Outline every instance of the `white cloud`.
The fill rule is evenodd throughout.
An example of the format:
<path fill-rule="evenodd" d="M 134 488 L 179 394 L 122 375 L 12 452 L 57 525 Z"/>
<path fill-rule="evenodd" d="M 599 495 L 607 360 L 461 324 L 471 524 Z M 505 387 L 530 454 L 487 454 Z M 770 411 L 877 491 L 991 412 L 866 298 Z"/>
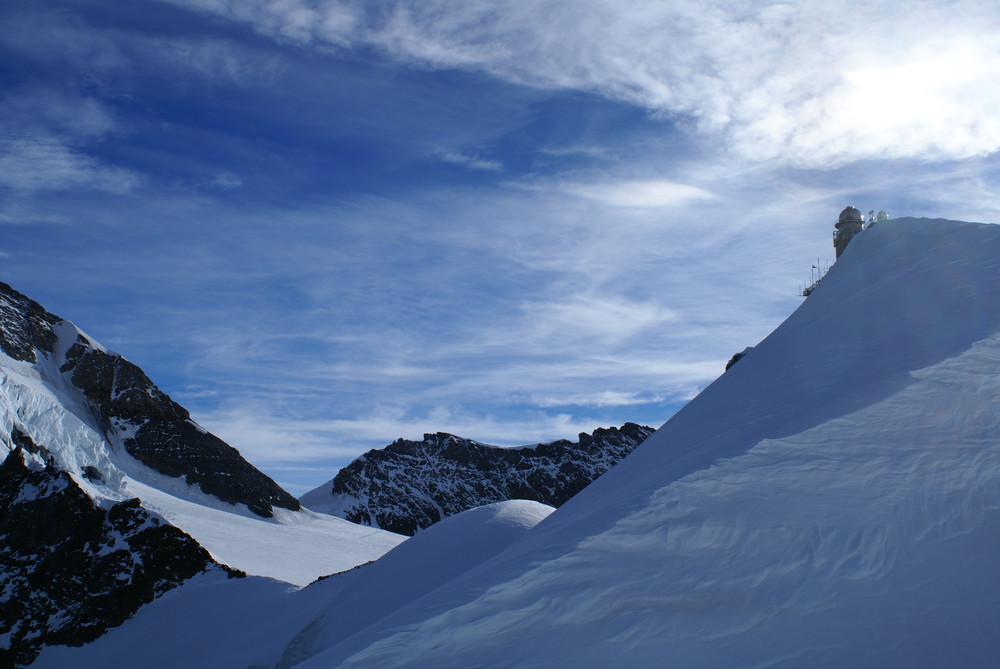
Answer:
<path fill-rule="evenodd" d="M 614 207 L 649 209 L 673 207 L 691 200 L 712 199 L 714 195 L 698 187 L 664 180 L 636 180 L 630 181 L 595 183 L 591 184 L 581 183 L 563 184 L 561 187 L 564 191 Z"/>
<path fill-rule="evenodd" d="M 103 137 L 112 133 L 117 129 L 118 123 L 112 111 L 103 103 L 92 98 L 57 89 L 36 87 L 7 92 L 0 103 L 2 110 L 3 125 L 10 129 L 37 128 L 45 132 L 84 141 Z"/>
<path fill-rule="evenodd" d="M 484 159 L 480 157 L 453 150 L 441 150 L 437 155 L 442 161 L 474 169 L 492 171 L 497 171 L 502 170 L 503 166 L 499 161 Z"/>
<path fill-rule="evenodd" d="M 539 412 L 508 419 L 440 405 L 419 413 L 396 407 L 377 407 L 367 414 L 353 418 L 324 420 L 310 419 L 284 412 L 278 407 L 265 402 L 231 399 L 215 410 L 194 416 L 198 423 L 237 449 L 248 460 L 265 469 L 274 464 L 314 466 L 318 463 L 331 463 L 330 479 L 337 469 L 366 450 L 384 446 L 399 438 L 419 440 L 426 433 L 446 432 L 483 442 L 507 446 L 521 445 L 562 438 L 594 429 L 600 422 L 593 419 L 578 419 L 564 413 L 550 414 Z"/>
<path fill-rule="evenodd" d="M 528 326 L 527 332 L 521 332 L 518 338 L 524 342 L 549 342 L 553 350 L 571 342 L 577 347 L 586 341 L 603 347 L 614 344 L 621 344 L 633 337 L 678 319 L 677 313 L 656 301 L 638 302 L 619 296 L 606 296 L 576 295 L 566 300 L 525 303 L 522 307 L 524 321 Z"/>
<path fill-rule="evenodd" d="M 90 188 L 115 193 L 125 193 L 140 184 L 140 177 L 128 170 L 103 164 L 98 160 L 70 147 L 58 138 L 43 136 L 0 141 L 0 184 L 24 191 L 52 190 L 77 187 Z"/>
<path fill-rule="evenodd" d="M 771 4 L 722 0 L 671 0 L 626 4 L 611 0 L 539 0 L 532 2 L 441 0 L 397 0 L 367 14 L 361 1 L 316 3 L 300 0 L 237 3 L 174 0 L 250 23 L 263 33 L 300 43 L 375 45 L 396 58 L 426 67 L 455 67 L 485 71 L 509 81 L 543 87 L 576 88 L 641 105 L 691 127 L 745 158 L 802 166 L 828 167 L 871 157 L 962 158 L 1000 150 L 1000 127 L 993 112 L 1000 103 L 1000 89 L 994 84 L 1000 67 L 1000 32 L 993 2 L 964 2 L 959 12 L 952 1 L 936 0 L 909 3 L 903 11 L 897 0 L 844 0 L 822 4 L 805 0 Z"/>
<path fill-rule="evenodd" d="M 532 398 L 533 402 L 539 406 L 545 408 L 563 406 L 614 407 L 625 406 L 634 406 L 644 404 L 662 403 L 666 397 L 630 392 L 612 391 L 608 390 L 594 393 L 585 393 L 560 396 L 541 396 Z"/>
<path fill-rule="evenodd" d="M 229 190 L 237 188 L 243 185 L 242 179 L 235 174 L 229 171 L 223 171 L 215 175 L 205 183 L 209 187 L 224 190 Z"/>

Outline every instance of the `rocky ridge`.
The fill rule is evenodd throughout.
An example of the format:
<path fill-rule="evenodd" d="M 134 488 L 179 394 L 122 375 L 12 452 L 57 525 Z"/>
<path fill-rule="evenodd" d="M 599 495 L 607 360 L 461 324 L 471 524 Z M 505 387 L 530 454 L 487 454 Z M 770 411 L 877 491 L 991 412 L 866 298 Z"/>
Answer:
<path fill-rule="evenodd" d="M 159 473 L 175 478 L 183 477 L 186 482 L 228 503 L 243 504 L 262 517 L 272 517 L 274 507 L 298 510 L 299 504 L 295 498 L 242 458 L 238 451 L 194 423 L 188 412 L 155 386 L 140 368 L 119 355 L 106 351 L 61 319 L 0 281 L 0 349 L 14 360 L 36 364 L 44 358 L 58 364 L 58 370 L 82 396 L 111 445 L 120 443 L 128 454 Z M 75 335 L 72 342 L 60 342 L 60 333 Z M 67 350 L 57 353 L 58 344 Z"/>
<path fill-rule="evenodd" d="M 301 500 L 306 507 L 336 515 L 350 521 L 409 535 L 444 518 L 481 505 L 512 499 L 527 499 L 558 507 L 618 462 L 655 431 L 651 428 L 627 422 L 620 428 L 599 428 L 591 434 L 581 433 L 578 442 L 563 440 L 521 448 L 507 448 L 485 444 L 446 433 L 425 434 L 422 442 L 400 439 L 384 448 L 369 451 L 340 471 L 332 481 L 303 496 Z"/>

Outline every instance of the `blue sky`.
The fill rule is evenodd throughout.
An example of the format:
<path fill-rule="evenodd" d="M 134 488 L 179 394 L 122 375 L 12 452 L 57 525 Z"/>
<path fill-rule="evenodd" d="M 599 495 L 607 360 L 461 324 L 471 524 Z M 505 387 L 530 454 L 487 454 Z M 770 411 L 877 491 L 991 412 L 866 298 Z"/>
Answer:
<path fill-rule="evenodd" d="M 719 374 L 730 355 L 762 339 L 800 303 L 797 293 L 817 258 L 832 262 L 831 223 L 846 204 L 906 215 L 998 222 L 1000 18 L 991 2 L 665 2 L 444 0 L 363 2 L 306 0 L 8 1 L 0 5 L 0 259 L 3 279 L 143 367 L 156 383 L 273 478 L 300 495 L 368 448 L 438 430 L 510 446 L 560 438 L 631 420 L 656 426 Z"/>

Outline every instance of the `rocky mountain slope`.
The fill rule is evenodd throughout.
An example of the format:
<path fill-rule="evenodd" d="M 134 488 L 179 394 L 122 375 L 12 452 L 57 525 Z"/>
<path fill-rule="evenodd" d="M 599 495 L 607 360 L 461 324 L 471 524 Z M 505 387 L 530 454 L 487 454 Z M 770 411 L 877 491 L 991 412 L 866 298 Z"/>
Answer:
<path fill-rule="evenodd" d="M 243 504 L 259 516 L 270 517 L 274 508 L 299 509 L 296 499 L 243 459 L 235 449 L 193 423 L 188 412 L 156 387 L 138 367 L 122 357 L 107 351 L 60 319 L 6 284 L 0 282 L 0 349 L 13 360 L 36 364 L 47 362 L 55 365 L 68 386 L 82 396 L 109 442 L 120 442 L 127 453 L 151 469 L 174 478 L 180 478 L 225 502 Z"/>
<path fill-rule="evenodd" d="M 618 462 L 654 432 L 651 428 L 628 423 L 620 428 L 599 428 L 592 434 L 581 433 L 577 443 L 565 440 L 519 448 L 506 448 L 484 444 L 445 433 L 427 434 L 422 441 L 399 440 L 382 449 L 372 449 L 340 471 L 332 481 L 304 495 L 301 500 L 306 507 L 360 523 L 408 535 L 450 516 L 481 505 L 512 499 L 531 500 L 558 507 Z"/>
<path fill-rule="evenodd" d="M 23 447 L 15 446 L 0 466 L 0 637 L 7 641 L 0 646 L 0 668 L 28 665 L 43 644 L 81 645 L 98 637 L 109 628 L 120 624 L 145 603 L 199 573 L 217 569 L 236 576 L 242 574 L 217 564 L 205 549 L 186 534 L 140 506 L 138 498 L 103 505 L 90 498 L 69 475 L 52 461 L 43 466 L 26 464 Z"/>

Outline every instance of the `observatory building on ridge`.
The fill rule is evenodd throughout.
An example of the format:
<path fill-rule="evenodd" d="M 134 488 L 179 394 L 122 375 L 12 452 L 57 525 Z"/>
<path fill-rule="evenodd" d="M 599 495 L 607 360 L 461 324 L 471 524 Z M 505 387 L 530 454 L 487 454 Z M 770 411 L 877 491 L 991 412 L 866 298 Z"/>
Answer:
<path fill-rule="evenodd" d="M 833 234 L 833 242 L 836 252 L 836 258 L 838 259 L 852 239 L 863 230 L 867 229 L 879 222 L 890 220 L 887 211 L 881 210 L 876 214 L 874 210 L 869 211 L 867 227 L 865 217 L 860 210 L 853 206 L 847 206 L 839 215 Z M 819 284 L 829 269 L 829 265 L 823 266 L 817 257 L 817 264 L 812 266 L 812 272 L 809 283 L 800 294 L 804 297 L 808 297 Z"/>
<path fill-rule="evenodd" d="M 863 214 L 856 208 L 852 206 L 847 206 L 840 214 L 833 235 L 833 242 L 836 252 L 836 257 L 838 259 L 852 238 L 862 230 L 864 225 L 865 219 Z"/>
<path fill-rule="evenodd" d="M 853 237 L 865 228 L 865 216 L 855 206 L 848 206 L 841 212 L 835 225 L 836 229 L 833 234 L 833 242 L 836 252 L 836 259 L 840 256 Z M 880 211 L 876 215 L 873 210 L 869 213 L 868 228 L 878 221 L 884 221 L 889 219 L 886 211 Z"/>

